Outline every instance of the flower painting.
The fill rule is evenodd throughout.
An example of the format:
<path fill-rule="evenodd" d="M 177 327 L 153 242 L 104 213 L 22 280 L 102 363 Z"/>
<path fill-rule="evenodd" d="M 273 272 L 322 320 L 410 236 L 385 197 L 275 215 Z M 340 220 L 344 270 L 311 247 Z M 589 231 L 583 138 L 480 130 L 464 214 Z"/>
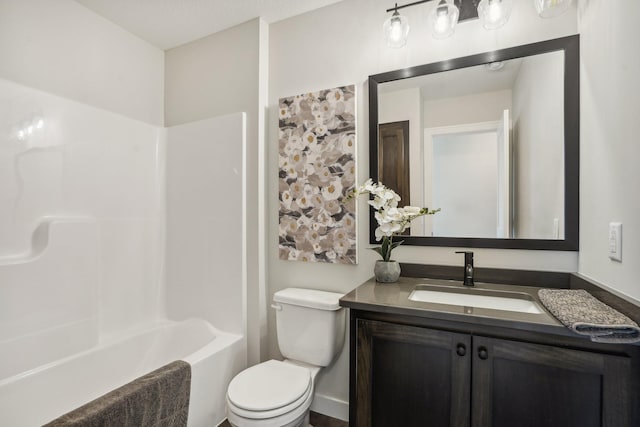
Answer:
<path fill-rule="evenodd" d="M 286 260 L 351 264 L 356 264 L 356 228 L 355 201 L 346 197 L 355 190 L 356 180 L 355 153 L 355 86 L 351 85 L 279 99 L 279 258 Z"/>

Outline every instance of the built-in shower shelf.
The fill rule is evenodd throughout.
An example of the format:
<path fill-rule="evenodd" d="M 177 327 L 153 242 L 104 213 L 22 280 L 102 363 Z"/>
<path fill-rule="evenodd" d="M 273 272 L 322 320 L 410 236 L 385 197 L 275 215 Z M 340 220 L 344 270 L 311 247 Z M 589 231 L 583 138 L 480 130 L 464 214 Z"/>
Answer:
<path fill-rule="evenodd" d="M 2 296 L 0 314 L 0 380 L 40 365 L 44 361 L 51 360 L 71 354 L 94 344 L 97 340 L 99 275 L 99 254 L 98 223 L 92 218 L 47 218 L 35 229 L 31 251 L 27 254 L 0 258 L 0 290 Z M 20 353 L 21 358 L 9 357 Z M 34 346 L 36 342 L 47 344 Z"/>

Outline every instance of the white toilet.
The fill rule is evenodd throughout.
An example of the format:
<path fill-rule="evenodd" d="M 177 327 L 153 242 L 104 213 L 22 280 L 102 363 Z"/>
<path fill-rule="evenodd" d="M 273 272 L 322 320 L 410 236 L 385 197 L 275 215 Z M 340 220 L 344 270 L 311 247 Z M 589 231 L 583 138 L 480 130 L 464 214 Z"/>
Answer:
<path fill-rule="evenodd" d="M 344 295 L 338 293 L 296 288 L 288 288 L 275 293 L 272 306 L 276 311 L 277 337 L 280 350 L 286 359 L 282 361 L 270 360 L 246 369 L 233 378 L 228 388 L 227 397 L 227 416 L 230 424 L 237 427 L 296 427 L 309 425 L 309 410 L 314 394 L 315 377 L 322 367 L 328 366 L 340 351 L 343 345 L 345 332 L 345 310 L 339 306 L 338 300 Z"/>

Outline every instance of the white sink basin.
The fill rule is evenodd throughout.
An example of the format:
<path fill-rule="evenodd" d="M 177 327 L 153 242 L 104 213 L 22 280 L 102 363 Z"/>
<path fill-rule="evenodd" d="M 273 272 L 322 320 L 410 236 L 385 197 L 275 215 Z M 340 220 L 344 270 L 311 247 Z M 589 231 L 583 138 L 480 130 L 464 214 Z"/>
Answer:
<path fill-rule="evenodd" d="M 427 285 L 418 285 L 409 296 L 409 300 L 422 302 L 479 308 L 535 314 L 545 313 L 534 300 L 526 293 L 487 290 L 483 289 L 450 287 Z"/>

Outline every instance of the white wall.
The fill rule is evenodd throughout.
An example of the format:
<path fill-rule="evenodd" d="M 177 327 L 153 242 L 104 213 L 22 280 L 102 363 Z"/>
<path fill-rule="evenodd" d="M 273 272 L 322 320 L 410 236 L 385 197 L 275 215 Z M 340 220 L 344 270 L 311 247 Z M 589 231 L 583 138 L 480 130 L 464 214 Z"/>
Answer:
<path fill-rule="evenodd" d="M 424 124 L 425 128 L 450 126 L 484 122 L 494 122 L 500 119 L 505 109 L 511 109 L 512 103 L 512 90 L 501 90 L 499 91 L 487 92 L 468 95 L 464 96 L 431 100 L 425 100 L 424 105 Z"/>
<path fill-rule="evenodd" d="M 346 293 L 371 277 L 376 254 L 369 250 L 366 200 L 360 200 L 359 210 L 358 239 L 360 264 L 356 266 L 298 263 L 278 260 L 277 148 L 277 101 L 281 97 L 353 83 L 357 85 L 358 178 L 361 183 L 368 177 L 368 118 L 366 83 L 367 76 L 385 71 L 573 34 L 577 32 L 575 10 L 556 18 L 544 20 L 537 17 L 532 3 L 528 1 L 515 2 L 511 19 L 505 27 L 492 32 L 485 31 L 477 21 L 459 24 L 454 37 L 444 40 L 434 40 L 421 22 L 431 3 L 403 10 L 411 21 L 411 36 L 406 46 L 398 50 L 388 49 L 384 43 L 381 29 L 389 3 L 381 0 L 346 0 L 339 3 L 270 25 L 269 97 L 270 115 L 269 124 L 268 203 L 268 275 L 269 297 L 277 290 L 290 286 L 324 289 Z M 477 249 L 475 258 L 478 266 L 573 271 L 577 270 L 577 253 Z M 317 386 L 318 400 L 330 407 L 333 415 L 346 416 L 344 401 L 348 401 L 348 352 L 345 347 L 338 361 L 321 373 Z M 453 253 L 457 248 L 400 247 L 395 258 L 409 262 L 461 265 L 463 259 Z M 269 312 L 269 342 L 271 355 L 278 356 L 273 313 Z"/>
<path fill-rule="evenodd" d="M 166 51 L 165 110 L 166 126 L 172 126 L 220 115 L 241 112 L 246 113 L 247 234 L 249 238 L 247 250 L 248 311 L 248 347 L 250 364 L 258 363 L 266 346 L 260 344 L 265 334 L 265 325 L 264 272 L 261 274 L 260 247 L 263 243 L 260 230 L 262 187 L 264 131 L 261 126 L 265 108 L 260 105 L 265 102 L 260 83 L 265 77 L 266 67 L 262 50 L 266 49 L 267 26 L 261 19 L 255 19 L 246 23 Z M 210 167 L 215 168 L 225 159 L 211 159 Z"/>
<path fill-rule="evenodd" d="M 164 55 L 162 51 L 101 17 L 72 0 L 0 0 L 0 77 L 152 124 L 163 125 L 163 67 Z"/>
<path fill-rule="evenodd" d="M 638 194 L 640 175 L 638 164 L 640 157 L 640 79 L 640 51 L 637 44 L 640 39 L 640 2 L 633 0 L 619 0 L 613 8 L 611 2 L 603 0 L 580 0 L 579 5 L 579 25 L 581 36 L 581 172 L 580 247 L 579 272 L 604 284 L 624 295 L 640 301 L 640 220 L 640 198 Z M 623 222 L 622 264 L 608 259 L 608 222 Z"/>
<path fill-rule="evenodd" d="M 528 57 L 523 59 L 513 89 L 513 149 L 514 171 L 514 223 L 515 235 L 519 238 L 532 238 L 555 239 L 554 219 L 559 220 L 559 237 L 564 238 L 564 147 L 564 83 L 563 79 L 564 55 L 561 51 Z"/>

